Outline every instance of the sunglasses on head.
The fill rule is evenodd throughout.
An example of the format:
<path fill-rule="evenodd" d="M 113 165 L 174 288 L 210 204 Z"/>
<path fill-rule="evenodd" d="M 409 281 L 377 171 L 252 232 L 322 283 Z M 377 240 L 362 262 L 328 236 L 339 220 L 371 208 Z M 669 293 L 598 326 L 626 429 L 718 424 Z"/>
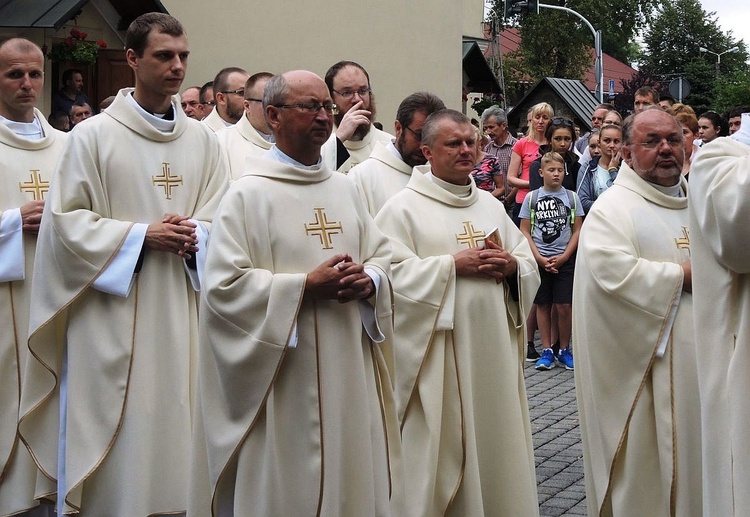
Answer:
<path fill-rule="evenodd" d="M 571 120 L 560 117 L 554 117 L 551 122 L 551 124 L 555 126 L 574 127 L 573 123 Z"/>

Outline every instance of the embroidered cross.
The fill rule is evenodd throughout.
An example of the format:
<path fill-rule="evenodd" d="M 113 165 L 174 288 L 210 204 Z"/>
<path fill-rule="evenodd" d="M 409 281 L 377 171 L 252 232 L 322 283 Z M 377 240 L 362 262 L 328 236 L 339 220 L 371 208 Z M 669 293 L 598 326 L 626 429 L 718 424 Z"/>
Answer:
<path fill-rule="evenodd" d="M 675 238 L 675 243 L 678 249 L 686 249 L 690 254 L 690 240 L 688 231 L 688 227 L 682 226 L 682 238 Z"/>
<path fill-rule="evenodd" d="M 183 184 L 183 180 L 182 176 L 172 176 L 170 170 L 168 162 L 163 162 L 162 176 L 152 176 L 152 184 L 155 186 L 161 186 L 165 190 L 166 199 L 171 199 L 172 189 L 177 186 Z"/>
<path fill-rule="evenodd" d="M 478 246 L 479 241 L 483 240 L 486 236 L 484 231 L 474 229 L 471 221 L 463 221 L 464 229 L 464 233 L 460 234 L 456 234 L 457 242 L 460 244 L 467 244 L 468 248 L 473 248 Z"/>
<path fill-rule="evenodd" d="M 331 240 L 332 235 L 344 233 L 340 222 L 328 221 L 323 208 L 316 207 L 314 210 L 315 214 L 315 221 L 309 224 L 305 224 L 306 235 L 318 235 L 324 250 L 333 248 Z"/>
<path fill-rule="evenodd" d="M 22 192 L 32 193 L 34 200 L 44 200 L 44 195 L 49 189 L 49 183 L 42 180 L 39 170 L 30 170 L 30 181 L 23 183 L 19 182 L 19 187 Z"/>

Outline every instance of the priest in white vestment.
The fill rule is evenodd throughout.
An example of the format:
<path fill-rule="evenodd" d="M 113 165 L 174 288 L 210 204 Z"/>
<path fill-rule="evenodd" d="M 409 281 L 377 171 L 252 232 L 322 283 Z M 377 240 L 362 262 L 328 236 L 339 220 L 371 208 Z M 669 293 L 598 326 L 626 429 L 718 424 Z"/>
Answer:
<path fill-rule="evenodd" d="M 52 179 L 37 245 L 35 275 L 32 288 L 29 347 L 31 354 L 22 388 L 20 434 L 46 476 L 58 482 L 58 512 L 98 516 L 170 515 L 186 511 L 194 386 L 198 336 L 197 305 L 202 263 L 212 216 L 229 182 L 218 144 L 210 130 L 184 114 L 176 94 L 184 76 L 189 46 L 180 23 L 169 15 L 149 12 L 133 21 L 128 29 L 126 58 L 136 77 L 136 89 L 121 89 L 112 105 L 102 114 L 82 122 L 71 134 Z"/>
<path fill-rule="evenodd" d="M 378 142 L 387 145 L 394 137 L 372 125 L 376 115 L 376 106 L 367 71 L 358 63 L 351 61 L 340 61 L 329 68 L 324 79 L 331 95 L 340 112 L 335 114 L 333 132 L 321 150 L 325 164 L 332 169 L 345 174 L 353 167 L 369 158 Z"/>
<path fill-rule="evenodd" d="M 266 72 L 259 72 L 249 77 L 244 88 L 244 114 L 236 124 L 220 130 L 216 133 L 223 152 L 227 159 L 230 178 L 235 181 L 243 174 L 247 166 L 246 162 L 249 157 L 259 157 L 272 147 L 274 141 L 272 131 L 266 120 L 262 105 L 262 97 L 265 86 L 273 74 Z"/>
<path fill-rule="evenodd" d="M 264 104 L 277 144 L 262 158 L 248 160 L 248 171 L 231 185 L 217 212 L 211 238 L 201 310 L 201 340 L 198 402 L 193 455 L 191 516 L 277 515 L 282 516 L 386 516 L 400 513 L 400 442 L 387 356 L 392 328 L 389 243 L 366 211 L 355 185 L 323 164 L 319 150 L 330 134 L 335 107 L 322 80 L 312 72 L 296 71 L 272 78 L 265 90 Z"/>
<path fill-rule="evenodd" d="M 681 127 L 671 115 L 654 106 L 626 120 L 623 129 L 623 163 L 614 185 L 598 199 L 584 221 L 578 248 L 573 297 L 573 343 L 576 349 L 576 390 L 584 458 L 587 509 L 590 516 L 702 516 L 700 437 L 700 414 L 692 322 L 691 272 L 687 206 L 687 182 L 680 177 L 685 153 Z"/>
<path fill-rule="evenodd" d="M 468 118 L 452 109 L 432 113 L 422 130 L 422 148 L 432 171 L 416 167 L 407 187 L 387 201 L 375 220 L 392 242 L 395 307 L 394 374 L 402 433 L 406 500 L 404 516 L 528 516 L 539 515 L 532 439 L 524 379 L 524 324 L 540 282 L 538 269 L 527 241 L 508 217 L 502 205 L 488 193 L 477 188 L 470 176 L 476 160 L 475 131 Z"/>
<path fill-rule="evenodd" d="M 426 164 L 426 160 L 421 149 L 421 139 L 422 127 L 426 119 L 431 113 L 445 108 L 444 103 L 436 96 L 427 92 L 417 92 L 406 97 L 398 107 L 395 125 L 396 137 L 386 144 L 377 143 L 368 159 L 351 169 L 348 175 L 359 187 L 364 196 L 368 211 L 374 217 L 386 201 L 406 186 L 411 176 L 413 167 Z"/>
<path fill-rule="evenodd" d="M 750 403 L 747 395 L 750 391 L 750 262 L 748 253 L 750 210 L 750 114 L 743 114 L 740 130 L 728 138 L 718 138 L 703 146 L 691 167 L 690 180 L 691 195 L 689 204 L 691 249 L 694 275 L 694 322 L 701 404 L 703 460 L 704 515 L 731 516 L 738 517 L 747 514 L 750 503 L 750 456 L 747 452 L 747 445 L 750 441 Z"/>
<path fill-rule="evenodd" d="M 22 38 L 12 38 L 0 45 L 0 129 L 0 328 L 0 457 L 0 515 L 40 515 L 26 511 L 40 512 L 39 500 L 47 500 L 54 496 L 55 485 L 40 473 L 17 432 L 20 391 L 24 364 L 28 356 L 27 344 L 31 286 L 34 269 L 34 257 L 37 235 L 45 200 L 56 161 L 64 148 L 67 135 L 51 127 L 41 112 L 34 107 L 43 90 L 44 78 L 44 56 L 37 44 Z"/>

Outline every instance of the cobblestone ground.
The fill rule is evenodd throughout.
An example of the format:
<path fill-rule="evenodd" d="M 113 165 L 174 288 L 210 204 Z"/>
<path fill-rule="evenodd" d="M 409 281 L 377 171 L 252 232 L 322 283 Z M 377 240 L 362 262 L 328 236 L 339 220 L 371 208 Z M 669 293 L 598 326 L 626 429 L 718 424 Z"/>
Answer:
<path fill-rule="evenodd" d="M 586 516 L 586 509 L 582 453 L 578 423 L 573 372 L 559 366 L 549 371 L 536 371 L 533 363 L 526 363 L 525 374 L 534 447 L 540 511 L 541 517 L 576 516 Z"/>

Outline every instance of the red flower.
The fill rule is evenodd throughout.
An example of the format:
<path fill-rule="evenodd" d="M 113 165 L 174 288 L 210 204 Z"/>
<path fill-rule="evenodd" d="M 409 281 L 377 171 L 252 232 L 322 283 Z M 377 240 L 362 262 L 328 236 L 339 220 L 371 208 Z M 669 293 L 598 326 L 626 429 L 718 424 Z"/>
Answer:
<path fill-rule="evenodd" d="M 106 42 L 102 40 L 98 40 L 96 43 L 99 48 L 102 49 L 106 49 L 107 47 L 107 46 Z"/>
<path fill-rule="evenodd" d="M 77 39 L 79 38 L 81 33 L 76 28 L 72 28 L 70 32 L 70 33 L 72 37 Z"/>
<path fill-rule="evenodd" d="M 75 45 L 74 41 L 72 37 L 68 37 L 65 41 L 66 45 L 70 47 L 74 47 Z"/>
<path fill-rule="evenodd" d="M 85 40 L 87 37 L 88 36 L 87 33 L 83 32 L 79 32 L 79 35 L 81 40 Z"/>

